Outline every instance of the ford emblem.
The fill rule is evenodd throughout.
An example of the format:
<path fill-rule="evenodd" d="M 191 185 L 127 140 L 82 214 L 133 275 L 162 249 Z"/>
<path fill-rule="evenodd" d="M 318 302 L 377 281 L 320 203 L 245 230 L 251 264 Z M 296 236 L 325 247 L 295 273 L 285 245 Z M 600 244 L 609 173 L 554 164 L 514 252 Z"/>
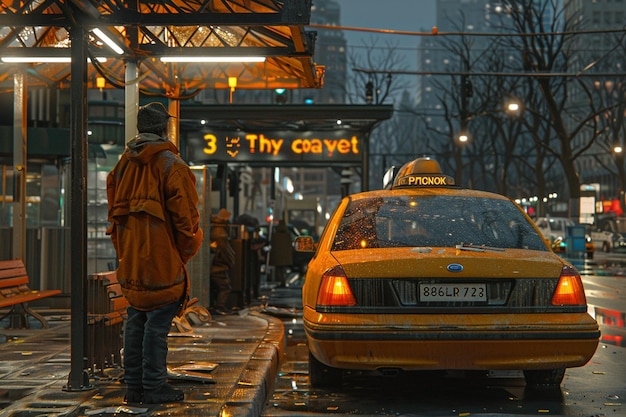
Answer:
<path fill-rule="evenodd" d="M 463 271 L 464 268 L 463 265 L 455 263 L 447 265 L 447 270 L 450 272 L 459 272 Z"/>

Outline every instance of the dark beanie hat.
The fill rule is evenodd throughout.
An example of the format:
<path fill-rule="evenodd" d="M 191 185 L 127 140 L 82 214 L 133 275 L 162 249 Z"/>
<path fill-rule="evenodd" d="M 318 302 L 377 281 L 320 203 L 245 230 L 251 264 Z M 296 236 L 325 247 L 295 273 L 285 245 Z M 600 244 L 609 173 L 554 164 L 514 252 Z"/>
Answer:
<path fill-rule="evenodd" d="M 166 129 L 169 118 L 174 116 L 169 115 L 164 105 L 159 102 L 152 102 L 139 108 L 137 118 L 137 128 L 140 133 L 152 133 L 160 135 Z"/>

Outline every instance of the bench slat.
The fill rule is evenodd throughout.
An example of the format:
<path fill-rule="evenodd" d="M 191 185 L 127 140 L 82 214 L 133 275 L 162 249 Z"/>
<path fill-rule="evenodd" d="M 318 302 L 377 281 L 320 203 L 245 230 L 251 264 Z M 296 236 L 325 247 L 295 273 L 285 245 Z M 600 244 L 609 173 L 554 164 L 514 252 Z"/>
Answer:
<path fill-rule="evenodd" d="M 14 277 L 16 276 L 27 275 L 26 268 L 23 266 L 19 267 L 11 268 L 1 268 L 0 266 L 0 279 L 4 279 Z"/>
<path fill-rule="evenodd" d="M 111 311 L 120 311 L 120 310 L 125 312 L 127 307 L 129 306 L 129 304 L 125 297 L 121 296 L 116 296 L 118 297 L 111 297 L 110 300 L 110 307 Z"/>
<path fill-rule="evenodd" d="M 103 326 L 108 326 L 122 322 L 124 320 L 124 316 L 120 312 L 116 311 L 114 311 L 104 314 L 94 314 L 96 315 L 88 314 L 88 324 L 94 324 L 99 323 L 105 325 Z"/>
<path fill-rule="evenodd" d="M 0 288 L 7 288 L 16 287 L 29 284 L 29 280 L 28 276 L 24 275 L 22 276 L 16 276 L 4 278 L 0 278 Z"/>
<path fill-rule="evenodd" d="M 89 275 L 91 302 L 88 307 L 90 315 L 96 316 L 114 313 L 120 314 L 125 317 L 127 308 L 129 304 L 122 292 L 121 286 L 118 281 L 116 271 L 108 271 Z"/>
<path fill-rule="evenodd" d="M 0 270 L 6 269 L 10 269 L 24 267 L 24 262 L 20 259 L 13 259 L 11 260 L 4 260 L 0 261 Z"/>
<path fill-rule="evenodd" d="M 18 304 L 25 303 L 52 296 L 56 295 L 61 293 L 61 290 L 47 290 L 43 291 L 33 291 L 26 293 L 21 293 L 7 297 L 0 298 L 0 307 L 6 307 Z"/>

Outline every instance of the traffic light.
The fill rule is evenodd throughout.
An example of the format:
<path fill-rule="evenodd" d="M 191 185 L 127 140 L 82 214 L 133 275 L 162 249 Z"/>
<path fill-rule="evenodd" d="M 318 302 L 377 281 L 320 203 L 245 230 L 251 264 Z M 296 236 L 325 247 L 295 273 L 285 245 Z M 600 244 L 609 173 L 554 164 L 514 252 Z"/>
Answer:
<path fill-rule="evenodd" d="M 272 207 L 269 207 L 267 212 L 266 221 L 268 223 L 272 223 L 274 218 L 273 209 Z"/>
<path fill-rule="evenodd" d="M 341 187 L 341 191 L 342 197 L 344 197 L 350 194 L 350 186 L 353 182 L 353 181 L 352 177 L 354 173 L 353 169 L 349 167 L 348 167 L 341 169 L 341 177 L 340 181 Z"/>
<path fill-rule="evenodd" d="M 365 93 L 366 102 L 367 104 L 371 104 L 373 101 L 373 85 L 372 81 L 368 81 L 366 84 L 366 95 Z"/>
<path fill-rule="evenodd" d="M 463 86 L 465 97 L 467 97 L 468 98 L 473 96 L 473 84 L 469 78 L 467 76 L 464 80 L 464 84 Z"/>
<path fill-rule="evenodd" d="M 274 90 L 275 94 L 275 102 L 278 104 L 284 104 L 287 100 L 287 90 L 283 88 L 278 88 Z"/>

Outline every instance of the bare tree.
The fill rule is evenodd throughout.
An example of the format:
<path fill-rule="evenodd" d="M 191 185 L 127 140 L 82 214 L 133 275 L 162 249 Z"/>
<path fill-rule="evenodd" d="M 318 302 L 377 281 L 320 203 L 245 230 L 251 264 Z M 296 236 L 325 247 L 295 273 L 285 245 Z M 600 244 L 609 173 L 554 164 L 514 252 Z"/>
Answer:
<path fill-rule="evenodd" d="M 468 178 L 465 174 L 468 167 L 477 158 L 464 158 L 466 144 L 457 140 L 462 130 L 465 134 L 468 129 L 467 124 L 470 118 L 469 102 L 473 92 L 473 85 L 467 74 L 472 66 L 471 55 L 473 40 L 470 36 L 461 36 L 448 38 L 437 43 L 441 45 L 443 50 L 447 50 L 452 57 L 457 59 L 451 59 L 452 72 L 461 75 L 453 75 L 449 77 L 432 79 L 433 85 L 436 90 L 435 95 L 440 104 L 441 116 L 430 118 L 427 129 L 434 139 L 432 145 L 434 153 L 438 155 L 445 171 L 453 172 L 457 184 L 468 186 Z M 461 13 L 459 26 L 464 27 L 464 17 Z M 461 32 L 461 28 L 457 28 L 457 32 Z"/>
<path fill-rule="evenodd" d="M 382 185 L 382 178 L 384 173 L 393 166 L 398 167 L 415 158 L 427 154 L 423 138 L 418 135 L 418 129 L 419 121 L 415 115 L 414 101 L 408 92 L 404 91 L 399 100 L 394 103 L 394 114 L 391 119 L 382 123 L 375 130 L 372 136 L 370 152 L 370 168 L 371 184 Z"/>
<path fill-rule="evenodd" d="M 531 79 L 537 86 L 549 117 L 550 128 L 558 141 L 549 140 L 541 144 L 558 159 L 563 170 L 568 187 L 570 216 L 577 217 L 579 213 L 580 180 L 575 161 L 591 147 L 599 136 L 597 125 L 597 116 L 607 110 L 594 104 L 592 92 L 581 78 L 548 76 L 553 72 L 565 72 L 572 69 L 577 58 L 582 58 L 577 52 L 574 32 L 579 28 L 580 21 L 573 17 L 565 18 L 564 14 L 565 6 L 554 0 L 542 2 L 515 0 L 507 0 L 503 2 L 508 7 L 514 32 L 521 36 L 508 38 L 512 46 L 521 52 L 524 71 L 537 76 Z M 583 94 L 590 106 L 586 108 L 573 106 L 571 98 Z"/>
<path fill-rule="evenodd" d="M 439 137 L 440 152 L 444 157 L 444 163 L 454 171 L 457 183 L 464 185 L 507 194 L 509 187 L 509 175 L 516 160 L 517 143 L 521 141 L 520 135 L 521 123 L 507 115 L 506 101 L 515 97 L 515 90 L 519 80 L 503 77 L 494 77 L 484 74 L 490 72 L 503 70 L 505 66 L 504 59 L 509 56 L 499 43 L 496 37 L 494 41 L 476 38 L 470 33 L 452 37 L 440 41 L 442 49 L 449 51 L 448 59 L 451 75 L 437 78 L 433 81 L 442 114 L 444 127 L 441 118 L 433 120 L 429 134 Z M 461 12 L 457 31 L 462 32 L 461 28 L 466 26 L 464 17 Z M 470 138 L 465 142 L 459 141 L 461 132 Z"/>
<path fill-rule="evenodd" d="M 361 48 L 365 53 L 351 53 L 348 58 L 348 65 L 351 70 L 350 84 L 346 96 L 350 103 L 389 104 L 394 104 L 394 114 L 392 119 L 383 122 L 375 128 L 370 137 L 370 184 L 381 186 L 383 173 L 392 165 L 400 165 L 407 162 L 408 155 L 419 155 L 420 140 L 416 137 L 416 120 L 414 114 L 414 102 L 407 90 L 413 85 L 408 76 L 397 73 L 409 70 L 405 56 L 399 53 L 397 45 L 391 42 L 386 42 L 379 46 L 379 39 L 373 38 Z"/>
<path fill-rule="evenodd" d="M 408 69 L 405 57 L 398 53 L 398 45 L 392 42 L 386 42 L 379 46 L 380 38 L 371 38 L 361 49 L 361 53 L 351 52 L 348 57 L 348 66 L 351 70 L 350 83 L 346 96 L 349 103 L 382 104 L 401 93 L 404 87 L 393 78 L 392 73 Z"/>
<path fill-rule="evenodd" d="M 541 212 L 549 188 L 561 187 L 560 178 L 565 178 L 564 194 L 569 200 L 569 216 L 579 216 L 580 180 L 575 161 L 585 154 L 599 138 L 610 136 L 614 139 L 623 137 L 623 96 L 623 84 L 613 79 L 612 102 L 598 96 L 600 92 L 588 78 L 567 76 L 580 62 L 585 70 L 589 68 L 588 57 L 578 49 L 581 35 L 576 32 L 581 20 L 575 16 L 564 16 L 567 6 L 558 1 L 505 0 L 503 4 L 506 18 L 496 27 L 487 47 L 469 32 L 455 37 L 443 38 L 439 41 L 455 58 L 459 68 L 446 78 L 439 78 L 434 83 L 444 120 L 431 126 L 429 134 L 440 136 L 440 148 L 456 171 L 457 180 L 464 184 L 488 189 L 492 186 L 498 193 L 509 194 L 536 189 Z M 523 101 L 525 110 L 523 118 L 512 120 L 502 119 L 498 102 L 507 94 Z M 472 133 L 471 141 L 464 149 L 452 145 L 458 131 L 466 128 Z M 463 19 L 457 19 L 460 28 L 464 28 Z M 625 172 L 623 158 L 620 169 Z M 622 92 L 614 93 L 617 85 Z"/>
<path fill-rule="evenodd" d="M 591 127 L 601 133 L 596 144 L 600 152 L 592 152 L 591 156 L 597 165 L 602 166 L 605 170 L 618 179 L 619 183 L 618 189 L 612 197 L 619 199 L 622 205 L 624 201 L 623 196 L 626 186 L 625 146 L 626 142 L 626 84 L 622 76 L 617 75 L 613 76 L 604 75 L 593 79 L 587 87 L 589 95 L 593 97 L 593 104 L 597 103 L 596 108 L 600 110 L 600 114 L 595 119 Z M 623 58 L 626 53 L 626 35 L 622 34 L 619 38 L 614 35 L 606 35 L 605 44 L 615 44 L 614 48 L 599 55 L 585 68 L 591 72 L 595 72 L 623 74 L 624 68 Z M 585 164 L 579 164 L 580 169 L 584 169 Z"/>

